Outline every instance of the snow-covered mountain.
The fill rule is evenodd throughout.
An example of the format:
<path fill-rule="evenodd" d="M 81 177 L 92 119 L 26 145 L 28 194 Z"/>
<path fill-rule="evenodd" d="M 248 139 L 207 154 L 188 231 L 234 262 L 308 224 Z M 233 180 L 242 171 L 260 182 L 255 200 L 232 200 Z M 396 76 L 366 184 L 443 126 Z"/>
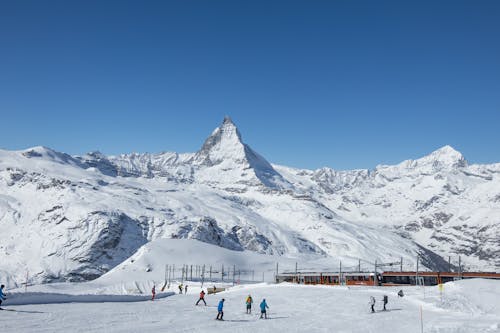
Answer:
<path fill-rule="evenodd" d="M 500 163 L 487 165 L 469 165 L 464 157 L 450 146 L 445 146 L 420 159 L 406 161 L 394 166 L 381 165 L 372 170 L 337 171 L 327 168 L 314 171 L 293 169 L 285 167 L 275 167 L 287 179 L 345 219 L 363 224 L 376 225 L 395 230 L 405 238 L 412 239 L 420 245 L 437 253 L 446 258 L 452 256 L 456 264 L 458 255 L 462 256 L 470 269 L 500 269 Z"/>
<path fill-rule="evenodd" d="M 38 281 L 86 280 L 98 277 L 134 254 L 142 245 L 160 238 L 182 238 L 195 239 L 237 251 L 245 250 L 288 257 L 322 257 L 351 262 L 395 261 L 402 257 L 405 263 L 413 265 L 419 252 L 426 267 L 443 269 L 448 255 L 462 254 L 464 263 L 478 265 L 485 269 L 499 268 L 500 165 L 468 165 L 464 158 L 450 147 L 445 147 L 422 159 L 407 161 L 395 166 L 380 166 L 373 170 L 338 171 L 327 168 L 316 170 L 300 170 L 271 164 L 242 141 L 242 136 L 230 118 L 226 117 L 221 126 L 215 129 L 198 152 L 190 154 L 165 153 L 109 156 L 94 152 L 81 156 L 71 156 L 43 147 L 36 147 L 21 151 L 0 151 L 0 257 L 0 275 L 17 283 L 23 280 L 27 271 Z M 207 253 L 207 265 L 212 260 Z"/>

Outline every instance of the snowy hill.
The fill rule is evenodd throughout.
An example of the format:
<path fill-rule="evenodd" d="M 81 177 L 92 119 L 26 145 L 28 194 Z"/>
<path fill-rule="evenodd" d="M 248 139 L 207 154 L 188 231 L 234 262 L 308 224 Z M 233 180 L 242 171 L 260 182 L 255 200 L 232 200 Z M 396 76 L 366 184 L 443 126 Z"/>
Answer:
<path fill-rule="evenodd" d="M 481 269 L 498 270 L 500 266 L 500 164 L 482 165 L 469 165 L 463 156 L 451 147 L 446 146 L 422 158 L 415 160 L 408 160 L 394 166 L 379 166 L 374 170 L 337 171 L 326 168 L 315 171 L 293 169 L 285 167 L 276 167 L 287 179 L 345 219 L 363 224 L 376 225 L 395 230 L 405 238 L 413 239 L 419 244 L 443 256 L 453 256 L 456 264 L 456 256 L 461 255 L 469 269 Z"/>
<path fill-rule="evenodd" d="M 251 251 L 263 254 L 294 258 L 316 256 L 347 261 L 384 262 L 402 259 L 411 267 L 415 264 L 417 252 L 422 256 L 424 266 L 431 268 L 446 268 L 446 262 L 440 256 L 462 254 L 464 263 L 490 269 L 499 268 L 500 165 L 468 165 L 464 158 L 450 147 L 445 147 L 421 159 L 404 162 L 396 166 L 380 166 L 373 170 L 337 171 L 325 168 L 316 171 L 295 169 L 271 164 L 242 141 L 242 136 L 232 121 L 226 116 L 221 126 L 215 129 L 198 152 L 189 154 L 165 153 L 109 156 L 94 152 L 81 156 L 70 156 L 41 146 L 21 151 L 0 151 L 0 223 L 2 227 L 0 275 L 13 286 L 24 281 L 27 269 L 35 282 L 75 281 L 95 279 L 123 262 L 144 245 L 158 239 L 194 239 L 235 251 Z"/>

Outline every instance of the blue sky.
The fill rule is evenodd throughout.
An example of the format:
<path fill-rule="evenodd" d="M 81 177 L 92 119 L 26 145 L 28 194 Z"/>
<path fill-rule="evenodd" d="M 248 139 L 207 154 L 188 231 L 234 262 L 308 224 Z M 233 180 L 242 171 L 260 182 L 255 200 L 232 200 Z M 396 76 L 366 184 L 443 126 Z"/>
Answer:
<path fill-rule="evenodd" d="M 328 166 L 338 169 L 367 168 L 422 156 L 446 144 L 452 145 L 471 161 L 478 163 L 500 162 L 500 1 L 182 1 L 0 1 L 0 147 L 13 150 L 42 144 L 74 155 L 97 149 L 107 154 L 169 151 L 194 152 L 227 114 L 239 127 L 245 142 L 273 163 L 306 168 Z"/>

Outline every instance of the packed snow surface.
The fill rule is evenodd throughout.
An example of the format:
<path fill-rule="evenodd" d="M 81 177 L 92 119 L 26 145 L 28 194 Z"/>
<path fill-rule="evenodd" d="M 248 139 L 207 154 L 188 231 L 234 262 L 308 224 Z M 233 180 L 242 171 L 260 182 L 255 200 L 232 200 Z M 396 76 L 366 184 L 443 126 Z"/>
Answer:
<path fill-rule="evenodd" d="M 263 283 L 257 284 L 238 285 L 218 294 L 206 296 L 207 305 L 194 306 L 201 287 L 194 282 L 187 294 L 170 296 L 153 301 L 131 302 L 125 299 L 120 300 L 109 297 L 112 302 L 83 303 L 74 298 L 72 303 L 66 303 L 61 295 L 60 304 L 53 302 L 54 295 L 47 294 L 48 304 L 9 305 L 10 299 L 22 298 L 21 292 L 12 295 L 4 304 L 5 311 L 1 311 L 2 331 L 11 332 L 173 332 L 380 332 L 434 332 L 500 332 L 500 281 L 475 279 L 455 282 L 445 284 L 441 295 L 438 287 L 403 287 L 405 295 L 402 299 L 395 296 L 399 288 L 377 287 L 349 287 L 308 286 L 287 284 L 273 285 Z M 264 297 L 269 305 L 268 320 L 260 319 L 259 304 Z M 221 298 L 225 298 L 224 321 L 216 321 L 217 304 Z M 250 293 L 254 300 L 252 314 L 245 314 L 245 299 Z M 370 296 L 374 296 L 377 301 L 375 313 L 371 313 L 368 303 Z M 382 311 L 382 295 L 390 296 L 386 311 Z M 79 284 L 73 284 L 77 289 Z M 87 301 L 84 295 L 82 301 Z"/>

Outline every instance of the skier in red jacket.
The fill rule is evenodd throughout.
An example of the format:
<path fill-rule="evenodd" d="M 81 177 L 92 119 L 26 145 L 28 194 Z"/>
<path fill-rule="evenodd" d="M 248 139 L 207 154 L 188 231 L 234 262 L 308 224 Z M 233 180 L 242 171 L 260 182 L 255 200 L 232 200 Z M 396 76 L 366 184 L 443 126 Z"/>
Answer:
<path fill-rule="evenodd" d="M 204 299 L 205 293 L 203 290 L 200 292 L 199 299 L 196 303 L 197 306 L 199 302 L 202 301 L 204 301 L 202 302 L 206 305 L 205 306 L 207 305 Z"/>
<path fill-rule="evenodd" d="M 156 292 L 155 289 L 155 285 L 153 285 L 153 287 L 151 291 L 152 293 L 152 299 L 150 300 L 154 301 L 155 296 Z"/>

